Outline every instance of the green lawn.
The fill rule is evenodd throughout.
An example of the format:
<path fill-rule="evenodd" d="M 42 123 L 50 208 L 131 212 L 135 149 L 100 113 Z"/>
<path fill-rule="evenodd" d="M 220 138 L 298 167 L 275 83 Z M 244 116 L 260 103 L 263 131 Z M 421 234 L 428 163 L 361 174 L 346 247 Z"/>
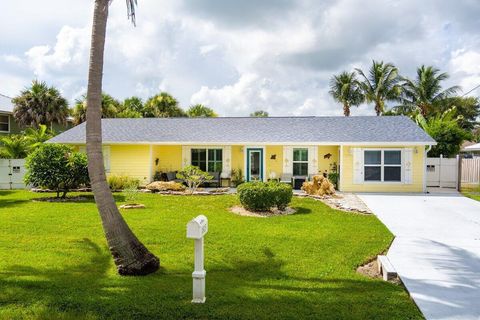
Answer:
<path fill-rule="evenodd" d="M 137 235 L 161 260 L 161 271 L 146 277 L 118 277 L 107 247 L 96 208 L 92 200 L 81 203 L 58 203 L 32 202 L 33 198 L 48 196 L 21 191 L 1 191 L 0 196 L 0 319 L 105 319 L 320 319 L 406 319 L 422 317 L 407 293 L 401 286 L 367 278 L 355 272 L 356 266 L 386 249 L 393 238 L 390 232 L 373 216 L 356 215 L 333 210 L 319 202 L 308 199 L 294 199 L 293 204 L 299 211 L 295 215 L 270 218 L 241 217 L 228 212 L 227 208 L 237 203 L 235 196 L 165 196 L 146 194 L 141 196 L 141 202 L 148 206 L 145 210 L 124 211 L 124 216 Z M 190 218 L 203 213 L 209 218 L 209 232 L 206 237 L 207 302 L 203 305 L 191 305 L 191 274 L 193 267 L 193 241 L 185 238 L 185 227 Z M 124 198 L 118 193 L 117 199 L 120 204 Z"/>
<path fill-rule="evenodd" d="M 478 185 L 465 185 L 467 186 L 462 186 L 461 190 L 463 195 L 464 195 L 475 200 L 480 201 L 480 186 Z"/>

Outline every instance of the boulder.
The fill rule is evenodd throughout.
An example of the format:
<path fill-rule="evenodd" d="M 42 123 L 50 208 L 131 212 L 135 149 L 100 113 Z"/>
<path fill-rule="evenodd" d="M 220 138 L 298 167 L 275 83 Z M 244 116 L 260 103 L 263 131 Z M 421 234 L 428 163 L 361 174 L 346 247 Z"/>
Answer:
<path fill-rule="evenodd" d="M 164 181 L 154 181 L 146 186 L 146 189 L 150 190 L 154 192 L 167 191 L 184 191 L 186 187 L 182 184 L 177 182 L 171 181 L 166 182 Z"/>
<path fill-rule="evenodd" d="M 312 181 L 308 181 L 304 182 L 301 188 L 303 191 L 310 195 L 322 196 L 327 195 L 331 195 L 335 194 L 335 190 L 334 185 L 330 182 L 328 178 L 326 178 L 322 175 L 317 175 L 313 176 Z"/>

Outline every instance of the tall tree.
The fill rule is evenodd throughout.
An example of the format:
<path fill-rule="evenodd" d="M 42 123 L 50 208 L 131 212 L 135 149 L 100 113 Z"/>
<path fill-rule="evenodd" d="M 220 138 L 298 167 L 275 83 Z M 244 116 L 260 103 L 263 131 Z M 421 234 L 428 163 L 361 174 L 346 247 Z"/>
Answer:
<path fill-rule="evenodd" d="M 330 89 L 329 93 L 331 94 L 335 101 L 343 104 L 343 111 L 345 116 L 350 116 L 350 107 L 360 105 L 364 101 L 364 97 L 358 81 L 354 72 L 348 72 L 344 71 L 338 75 L 333 76 L 330 81 Z"/>
<path fill-rule="evenodd" d="M 187 115 L 183 109 L 179 107 L 178 101 L 174 97 L 169 94 L 165 92 L 161 92 L 161 93 L 151 97 L 147 100 L 144 106 L 144 117 L 159 117 L 157 118 L 166 117 L 186 117 Z"/>
<path fill-rule="evenodd" d="M 192 106 L 187 110 L 187 113 L 188 117 L 218 117 L 218 116 L 214 111 L 214 110 L 201 104 L 197 104 Z"/>
<path fill-rule="evenodd" d="M 452 96 L 460 90 L 460 86 L 453 86 L 446 89 L 442 89 L 442 82 L 449 77 L 447 73 L 440 73 L 440 70 L 431 66 L 421 65 L 417 70 L 416 78 L 413 80 L 407 78 L 403 78 L 402 89 L 403 89 L 401 101 L 402 105 L 397 108 L 403 113 L 411 113 L 417 108 L 423 116 L 427 116 L 430 113 L 434 112 L 433 107 L 440 102 Z"/>
<path fill-rule="evenodd" d="M 253 111 L 255 112 L 250 113 L 250 117 L 269 117 L 269 113 L 266 111 L 260 110 L 256 110 L 258 111 Z"/>
<path fill-rule="evenodd" d="M 102 93 L 101 110 L 102 108 L 102 118 L 116 118 L 121 108 L 121 103 L 110 95 L 106 93 Z M 79 99 L 77 99 L 73 110 L 72 115 L 74 119 L 74 124 L 77 125 L 86 121 L 87 99 L 86 95 L 84 95 Z"/>
<path fill-rule="evenodd" d="M 125 99 L 118 108 L 118 112 L 116 116 L 118 118 L 141 118 L 143 115 L 143 102 L 141 98 L 134 96 Z"/>
<path fill-rule="evenodd" d="M 480 99 L 476 97 L 461 97 L 457 96 L 455 97 L 451 97 L 444 99 L 435 102 L 432 109 L 434 110 L 433 115 L 444 112 L 454 107 L 456 108 L 457 116 L 461 116 L 459 123 L 462 128 L 469 130 L 473 129 L 480 124 Z"/>
<path fill-rule="evenodd" d="M 95 0 L 91 42 L 87 96 L 87 110 L 86 133 L 88 168 L 92 189 L 102 222 L 108 244 L 118 271 L 122 275 L 145 275 L 156 271 L 159 267 L 159 259 L 155 256 L 142 244 L 131 230 L 121 215 L 116 205 L 106 179 L 102 150 L 102 83 L 106 29 L 110 0 Z M 127 0 L 128 15 L 135 23 L 135 12 L 136 0 Z"/>
<path fill-rule="evenodd" d="M 27 141 L 23 135 L 11 135 L 9 136 L 5 136 L 0 138 L 0 158 L 15 159 L 22 159 L 26 157 L 31 149 L 31 144 Z"/>
<path fill-rule="evenodd" d="M 26 129 L 24 132 L 25 136 L 25 140 L 30 144 L 31 144 L 31 148 L 34 149 L 54 136 L 54 132 L 53 131 L 48 129 L 46 125 L 41 125 L 36 129 L 31 127 Z"/>
<path fill-rule="evenodd" d="M 402 89 L 399 83 L 398 69 L 393 64 L 389 63 L 379 62 L 374 60 L 368 72 L 368 76 L 360 69 L 355 69 L 362 78 L 362 80 L 359 84 L 363 94 L 367 103 L 374 103 L 377 116 L 381 115 L 385 110 L 385 103 L 388 101 L 395 101 L 399 99 Z"/>
<path fill-rule="evenodd" d="M 13 115 L 17 123 L 22 127 L 32 126 L 37 127 L 41 124 L 46 124 L 52 127 L 53 123 L 66 124 L 66 120 L 69 112 L 67 100 L 62 96 L 58 89 L 52 86 L 48 86 L 45 82 L 41 82 L 37 80 L 33 80 L 31 86 L 22 90 L 19 96 L 15 97 L 12 101 L 14 105 Z"/>

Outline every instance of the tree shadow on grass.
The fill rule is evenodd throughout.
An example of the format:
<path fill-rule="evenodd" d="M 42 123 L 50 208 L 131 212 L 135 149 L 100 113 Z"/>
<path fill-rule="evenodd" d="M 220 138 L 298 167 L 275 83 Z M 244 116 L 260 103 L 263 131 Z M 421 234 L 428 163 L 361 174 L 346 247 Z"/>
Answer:
<path fill-rule="evenodd" d="M 52 319 L 56 318 L 129 319 L 262 319 L 285 318 L 296 319 L 383 318 L 414 318 L 420 315 L 413 311 L 402 290 L 384 282 L 350 278 L 338 279 L 303 277 L 284 272 L 285 262 L 277 258 L 271 249 L 265 247 L 255 260 L 232 260 L 230 268 L 213 266 L 207 272 L 207 303 L 203 305 L 191 305 L 191 271 L 181 270 L 163 270 L 145 277 L 121 277 L 113 274 L 113 264 L 108 250 L 87 239 L 73 243 L 77 248 L 90 253 L 90 258 L 85 263 L 64 268 L 55 266 L 47 267 L 12 266 L 0 274 L 0 307 L 9 310 L 5 317 L 23 317 Z M 399 295 L 403 299 L 395 299 Z"/>
<path fill-rule="evenodd" d="M 68 194 L 66 199 L 56 198 L 55 194 L 46 193 L 42 196 L 31 198 L 32 201 L 44 202 L 61 203 L 95 203 L 94 194 Z M 116 202 L 125 202 L 125 196 L 121 194 L 113 194 L 114 198 Z"/>
<path fill-rule="evenodd" d="M 296 215 L 309 214 L 313 211 L 309 208 L 294 206 L 292 207 L 297 211 L 293 214 Z"/>

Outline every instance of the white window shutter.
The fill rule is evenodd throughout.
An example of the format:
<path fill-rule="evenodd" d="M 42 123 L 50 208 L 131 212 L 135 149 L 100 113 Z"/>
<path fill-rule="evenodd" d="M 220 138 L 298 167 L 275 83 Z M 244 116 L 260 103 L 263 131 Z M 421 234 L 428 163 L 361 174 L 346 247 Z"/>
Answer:
<path fill-rule="evenodd" d="M 317 174 L 318 172 L 318 148 L 317 146 L 313 146 L 308 148 L 308 174 Z"/>
<path fill-rule="evenodd" d="M 182 168 L 184 168 L 187 166 L 191 165 L 191 147 L 186 146 L 182 146 Z"/>
<path fill-rule="evenodd" d="M 413 149 L 411 148 L 405 148 L 403 151 L 403 157 L 404 179 L 404 183 L 407 184 L 412 184 L 413 182 Z"/>
<path fill-rule="evenodd" d="M 356 184 L 362 184 L 364 181 L 364 162 L 363 149 L 359 148 L 352 148 L 353 156 L 353 183 Z"/>
<path fill-rule="evenodd" d="M 110 146 L 104 146 L 103 145 L 102 150 L 104 161 L 105 172 L 109 173 L 110 171 Z"/>
<path fill-rule="evenodd" d="M 222 163 L 222 176 L 225 177 L 230 177 L 231 173 L 231 146 L 225 146 L 224 148 L 223 146 Z"/>
<path fill-rule="evenodd" d="M 293 148 L 289 146 L 284 146 L 283 149 L 283 174 L 292 174 L 293 172 L 293 162 L 292 164 L 293 158 Z"/>

